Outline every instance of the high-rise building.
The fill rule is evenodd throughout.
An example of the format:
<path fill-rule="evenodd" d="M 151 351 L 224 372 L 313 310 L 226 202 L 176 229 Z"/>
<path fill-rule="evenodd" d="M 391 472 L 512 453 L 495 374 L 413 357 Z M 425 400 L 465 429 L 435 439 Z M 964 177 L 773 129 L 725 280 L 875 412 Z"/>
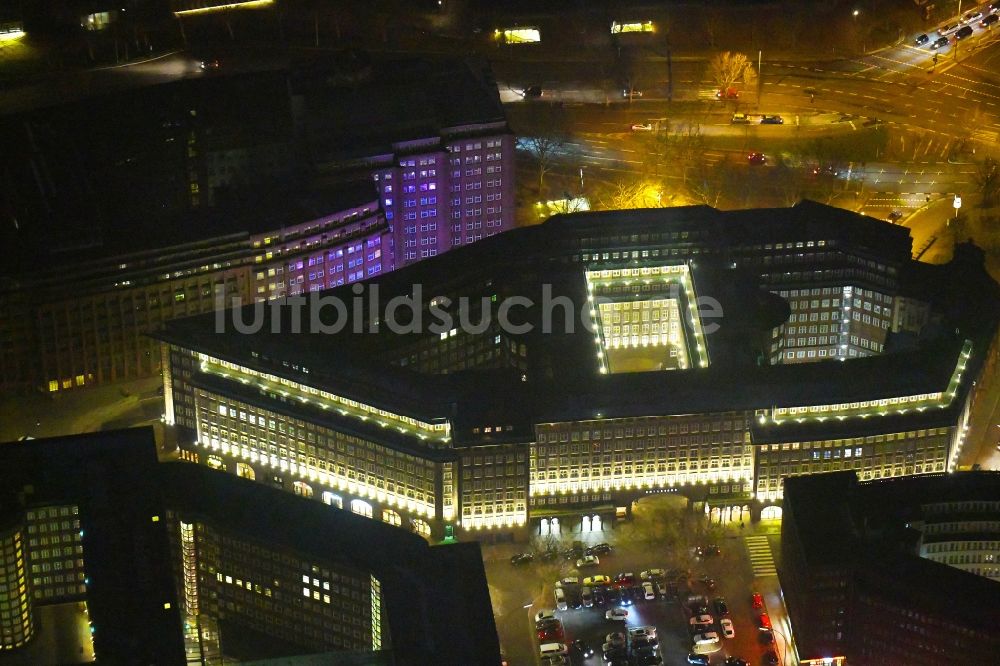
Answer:
<path fill-rule="evenodd" d="M 15 653 L 20 663 L 213 664 L 315 655 L 330 664 L 398 664 L 499 665 L 499 649 L 479 547 L 473 543 L 430 546 L 419 536 L 204 467 L 183 463 L 158 463 L 151 428 L 6 444 L 0 447 L 0 481 L 8 492 L 0 503 L 0 662 L 5 652 Z"/>
<path fill-rule="evenodd" d="M 172 321 L 162 331 L 166 421 L 178 427 L 182 457 L 426 535 L 441 535 L 449 525 L 496 534 L 607 524 L 646 492 L 682 492 L 720 516 L 776 512 L 787 477 L 849 468 L 868 480 L 954 470 L 977 391 L 971 387 L 997 352 L 997 288 L 973 253 L 960 248 L 955 261 L 937 271 L 937 281 L 955 288 L 928 294 L 927 310 L 948 323 L 898 353 L 849 354 L 840 343 L 808 363 L 768 363 L 772 334 L 795 312 L 779 294 L 787 289 L 845 292 L 859 293 L 862 313 L 870 266 L 854 269 L 857 256 L 887 269 L 908 242 L 895 226 L 807 202 L 790 209 L 724 213 L 705 207 L 563 216 L 313 299 Z M 846 334 L 863 336 L 869 321 L 851 316 L 836 324 Z M 339 328 L 326 325 L 342 311 Z"/>
<path fill-rule="evenodd" d="M 323 67 L 203 77 L 98 97 L 14 117 L 2 126 L 8 187 L 0 192 L 0 212 L 10 218 L 1 240 L 18 251 L 0 272 L 0 306 L 7 315 L 0 322 L 0 390 L 38 389 L 51 392 L 156 374 L 161 359 L 144 336 L 171 318 L 214 309 L 216 298 L 271 299 L 353 283 L 513 228 L 514 143 L 487 64 L 473 61 L 390 61 L 348 66 L 336 59 Z"/>
<path fill-rule="evenodd" d="M 1000 474 L 965 472 L 859 482 L 856 472 L 843 472 L 799 477 L 787 480 L 782 528 L 780 578 L 799 654 L 803 659 L 846 658 L 846 664 L 884 663 L 889 665 L 944 666 L 966 661 L 985 664 L 995 661 L 1000 645 L 995 629 L 1000 601 L 1000 567 L 995 560 L 1000 541 Z"/>

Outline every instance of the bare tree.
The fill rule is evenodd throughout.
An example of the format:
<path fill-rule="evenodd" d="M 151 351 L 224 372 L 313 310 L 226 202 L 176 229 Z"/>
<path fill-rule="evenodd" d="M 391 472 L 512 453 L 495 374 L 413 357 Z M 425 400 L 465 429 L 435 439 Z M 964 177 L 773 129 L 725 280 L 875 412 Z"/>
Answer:
<path fill-rule="evenodd" d="M 656 208 L 666 206 L 672 198 L 663 195 L 661 187 L 652 181 L 636 180 L 627 180 L 619 178 L 599 189 L 595 197 L 595 203 L 598 208 L 606 210 L 616 210 L 642 208 Z"/>
<path fill-rule="evenodd" d="M 553 168 L 555 158 L 564 147 L 565 141 L 564 137 L 549 135 L 538 135 L 530 137 L 520 137 L 518 141 L 519 147 L 531 153 L 538 165 L 538 192 L 540 197 L 544 189 L 545 177 Z"/>
<path fill-rule="evenodd" d="M 709 63 L 709 72 L 712 78 L 721 89 L 727 89 L 737 82 L 741 82 L 747 86 L 751 85 L 756 81 L 757 73 L 752 63 L 745 54 L 725 51 L 713 57 Z"/>
<path fill-rule="evenodd" d="M 521 136 L 518 140 L 518 147 L 530 153 L 538 165 L 538 192 L 540 197 L 543 193 L 545 182 L 545 176 L 553 169 L 555 161 L 559 155 L 566 152 L 566 144 L 569 138 L 566 129 L 566 119 L 561 108 L 550 105 L 538 105 L 538 113 L 532 114 L 532 126 L 529 134 Z"/>
<path fill-rule="evenodd" d="M 722 203 L 727 192 L 731 190 L 733 183 L 738 177 L 733 165 L 728 163 L 713 167 L 706 162 L 702 162 L 694 171 L 687 185 L 688 196 L 695 202 L 717 208 Z"/>
<path fill-rule="evenodd" d="M 980 205 L 985 208 L 989 208 L 997 204 L 1000 197 L 1000 164 L 993 156 L 988 156 L 977 163 L 977 169 L 974 177 L 978 192 L 980 196 Z"/>

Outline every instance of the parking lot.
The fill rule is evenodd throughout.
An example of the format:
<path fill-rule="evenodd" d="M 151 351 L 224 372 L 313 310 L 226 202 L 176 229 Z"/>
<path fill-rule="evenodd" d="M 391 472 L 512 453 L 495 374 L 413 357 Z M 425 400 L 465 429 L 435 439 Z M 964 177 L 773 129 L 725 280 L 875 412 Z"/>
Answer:
<path fill-rule="evenodd" d="M 708 663 L 717 666 L 725 664 L 728 657 L 740 657 L 753 666 L 768 664 L 768 656 L 772 649 L 781 664 L 794 664 L 794 654 L 788 654 L 782 632 L 787 633 L 775 576 L 755 577 L 756 563 L 752 567 L 747 537 L 754 532 L 760 540 L 761 527 L 742 529 L 733 526 L 717 537 L 719 553 L 678 552 L 678 544 L 632 543 L 629 530 L 609 529 L 589 535 L 571 535 L 560 544 L 559 556 L 545 560 L 535 544 L 534 559 L 514 566 L 509 555 L 486 562 L 492 591 L 514 609 L 498 615 L 498 626 L 510 665 L 549 664 L 538 657 L 538 646 L 552 641 L 569 645 L 568 664 L 592 666 L 616 663 L 631 665 L 645 663 L 627 648 L 619 661 L 605 662 L 602 648 L 609 634 L 643 626 L 655 627 L 657 653 L 665 664 L 686 664 L 693 649 L 691 618 L 703 604 L 712 616 L 711 626 L 702 629 L 719 633 L 719 641 L 701 649 L 719 649 L 708 656 Z M 584 607 L 582 596 L 584 578 L 607 575 L 613 584 L 592 589 L 614 588 L 614 577 L 624 573 L 635 574 L 630 588 L 631 604 L 623 605 L 611 595 L 594 595 L 592 607 Z M 614 547 L 610 553 L 598 554 L 599 564 L 577 568 L 577 555 L 566 552 L 573 541 L 583 539 L 585 547 L 606 541 Z M 653 599 L 646 600 L 641 588 L 643 570 L 664 569 L 662 584 Z M 563 633 L 544 634 L 539 640 L 534 619 L 540 611 L 553 611 Z M 620 606 L 629 613 L 624 622 L 606 619 L 607 610 Z M 777 631 L 773 634 L 759 630 L 760 614 L 767 612 Z M 559 583 L 568 602 L 565 610 L 556 609 L 555 589 Z M 723 637 L 719 621 L 723 617 L 730 618 L 735 637 Z M 578 640 L 595 653 L 587 658 L 572 644 Z M 752 593 L 761 592 L 761 609 L 752 608 Z M 727 613 L 719 614 L 714 601 L 723 598 Z M 771 636 L 778 642 L 773 646 L 767 643 Z M 708 584 L 701 579 L 713 579 L 712 589 Z M 575 578 L 578 582 L 559 582 Z"/>

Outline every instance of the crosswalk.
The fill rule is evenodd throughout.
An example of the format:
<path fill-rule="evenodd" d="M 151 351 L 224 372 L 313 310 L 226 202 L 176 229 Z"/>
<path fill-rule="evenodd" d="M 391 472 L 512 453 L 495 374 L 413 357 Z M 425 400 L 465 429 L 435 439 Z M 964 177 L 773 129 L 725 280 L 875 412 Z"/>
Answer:
<path fill-rule="evenodd" d="M 752 570 L 755 577 L 773 576 L 778 574 L 777 573 L 769 541 L 767 536 L 747 536 L 744 540 L 749 554 Z"/>

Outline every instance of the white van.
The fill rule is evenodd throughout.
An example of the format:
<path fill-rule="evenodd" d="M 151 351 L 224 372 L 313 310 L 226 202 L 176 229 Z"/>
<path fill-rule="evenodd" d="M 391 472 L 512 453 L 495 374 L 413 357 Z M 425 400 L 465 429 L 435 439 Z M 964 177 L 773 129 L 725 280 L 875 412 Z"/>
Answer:
<path fill-rule="evenodd" d="M 557 587 L 554 591 L 555 604 L 557 609 L 561 611 L 564 611 L 568 609 L 568 606 L 565 592 L 563 588 Z"/>
<path fill-rule="evenodd" d="M 645 600 L 656 600 L 656 595 L 653 584 L 648 581 L 643 583 L 642 587 Z"/>
<path fill-rule="evenodd" d="M 541 657 L 546 657 L 552 655 L 564 655 L 568 654 L 568 649 L 566 645 L 562 643 L 546 643 L 539 646 L 539 653 Z"/>
<path fill-rule="evenodd" d="M 695 645 L 710 644 L 719 643 L 720 639 L 716 632 L 706 632 L 703 634 L 698 634 L 693 637 L 693 641 Z"/>

